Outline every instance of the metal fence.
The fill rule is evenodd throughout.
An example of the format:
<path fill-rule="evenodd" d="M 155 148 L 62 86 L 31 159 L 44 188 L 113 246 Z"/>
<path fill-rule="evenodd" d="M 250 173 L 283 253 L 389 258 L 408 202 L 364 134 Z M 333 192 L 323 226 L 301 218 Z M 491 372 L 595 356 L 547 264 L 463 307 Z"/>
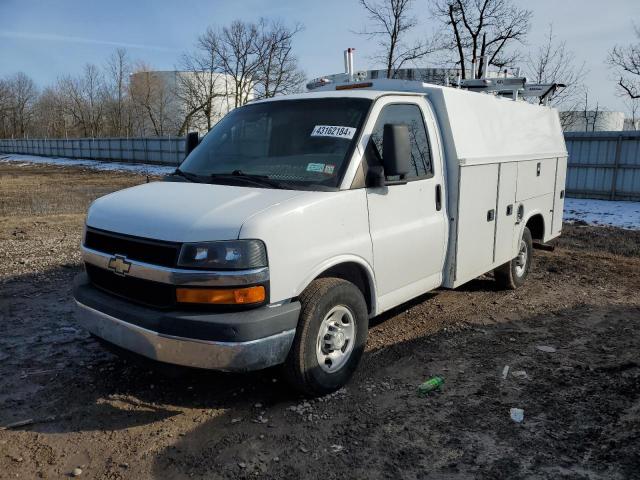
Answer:
<path fill-rule="evenodd" d="M 589 198 L 615 200 L 631 200 L 640 201 L 640 131 L 613 131 L 611 132 L 566 132 L 565 137 L 568 153 L 568 167 L 566 185 L 567 196 L 582 198 Z"/>
<path fill-rule="evenodd" d="M 177 165 L 181 163 L 185 155 L 185 137 L 159 137 L 155 138 L 94 138 L 62 139 L 0 139 L 0 152 L 55 157 L 77 158 L 123 162 Z"/>

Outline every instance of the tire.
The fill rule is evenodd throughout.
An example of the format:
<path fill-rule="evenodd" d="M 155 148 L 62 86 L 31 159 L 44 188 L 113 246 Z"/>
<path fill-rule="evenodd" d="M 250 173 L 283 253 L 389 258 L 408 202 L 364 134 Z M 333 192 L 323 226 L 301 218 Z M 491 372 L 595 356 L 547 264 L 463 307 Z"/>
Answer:
<path fill-rule="evenodd" d="M 321 396 L 337 390 L 346 384 L 359 364 L 365 346 L 368 333 L 368 314 L 366 302 L 361 292 L 353 283 L 337 278 L 321 278 L 312 282 L 300 296 L 301 310 L 294 342 L 284 366 L 285 377 L 295 389 L 308 396 Z"/>
<path fill-rule="evenodd" d="M 494 274 L 495 279 L 500 287 L 506 289 L 516 289 L 524 284 L 532 265 L 532 255 L 533 251 L 531 231 L 525 226 L 518 250 L 518 254 L 515 258 L 495 269 Z"/>

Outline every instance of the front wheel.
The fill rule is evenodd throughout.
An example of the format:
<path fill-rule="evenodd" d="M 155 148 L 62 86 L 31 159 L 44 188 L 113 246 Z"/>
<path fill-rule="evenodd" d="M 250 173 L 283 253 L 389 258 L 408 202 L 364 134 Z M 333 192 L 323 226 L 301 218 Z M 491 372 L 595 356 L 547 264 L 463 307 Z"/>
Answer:
<path fill-rule="evenodd" d="M 523 285 L 529 273 L 531 267 L 533 247 L 531 233 L 529 229 L 525 226 L 519 245 L 517 256 L 513 259 L 494 270 L 495 279 L 502 288 L 511 289 L 515 289 Z"/>
<path fill-rule="evenodd" d="M 314 281 L 300 296 L 301 312 L 293 346 L 284 365 L 286 379 L 297 389 L 306 395 L 317 396 L 333 392 L 346 384 L 357 367 L 364 349 L 368 332 L 368 315 L 366 303 L 361 292 L 353 283 L 337 278 L 321 278 Z"/>

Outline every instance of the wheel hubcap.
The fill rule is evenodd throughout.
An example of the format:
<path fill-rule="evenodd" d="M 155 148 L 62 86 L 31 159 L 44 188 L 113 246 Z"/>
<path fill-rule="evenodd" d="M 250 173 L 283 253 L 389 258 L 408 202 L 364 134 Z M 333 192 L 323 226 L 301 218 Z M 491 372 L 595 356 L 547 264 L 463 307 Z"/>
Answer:
<path fill-rule="evenodd" d="M 515 272 L 518 277 L 521 277 L 524 273 L 526 269 L 527 264 L 528 248 L 526 242 L 523 240 L 521 240 L 519 252 L 515 260 Z"/>
<path fill-rule="evenodd" d="M 318 333 L 316 353 L 318 362 L 321 368 L 328 373 L 334 373 L 346 364 L 353 350 L 355 338 L 355 319 L 353 314 L 349 308 L 342 305 L 338 305 L 330 310 L 326 315 L 323 320 Z"/>

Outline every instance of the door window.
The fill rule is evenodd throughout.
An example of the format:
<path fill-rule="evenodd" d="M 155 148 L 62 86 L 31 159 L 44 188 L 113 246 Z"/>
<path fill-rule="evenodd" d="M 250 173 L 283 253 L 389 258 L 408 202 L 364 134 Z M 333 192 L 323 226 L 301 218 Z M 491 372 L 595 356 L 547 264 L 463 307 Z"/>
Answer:
<path fill-rule="evenodd" d="M 384 152 L 382 147 L 384 124 L 402 124 L 408 126 L 411 145 L 411 169 L 406 177 L 407 179 L 424 178 L 429 178 L 433 176 L 433 170 L 430 147 L 422 113 L 419 106 L 412 104 L 392 104 L 384 107 L 380 114 L 373 130 L 371 138 L 373 143 L 377 149 L 378 154 L 382 156 Z"/>

